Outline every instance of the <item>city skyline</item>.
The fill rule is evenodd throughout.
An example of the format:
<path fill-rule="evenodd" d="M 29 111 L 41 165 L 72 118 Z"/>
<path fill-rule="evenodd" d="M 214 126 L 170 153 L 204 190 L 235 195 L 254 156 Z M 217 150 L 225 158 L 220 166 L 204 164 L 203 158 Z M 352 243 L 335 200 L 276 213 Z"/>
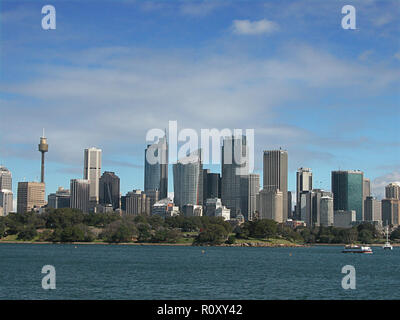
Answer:
<path fill-rule="evenodd" d="M 40 27 L 41 5 L 32 2 L 23 5 L 7 1 L 2 4 L 1 38 L 4 44 L 1 57 L 0 108 L 5 119 L 0 129 L 0 162 L 13 172 L 15 181 L 40 179 L 39 154 L 36 147 L 39 134 L 45 126 L 50 146 L 46 159 L 47 193 L 56 191 L 59 186 L 69 189 L 69 180 L 81 176 L 82 149 L 95 145 L 104 151 L 102 170 L 111 171 L 124 178 L 121 182 L 121 193 L 131 192 L 132 187 L 144 189 L 143 151 L 145 132 L 154 127 L 165 128 L 168 120 L 177 120 L 181 128 L 255 128 L 255 173 L 262 174 L 262 150 L 285 148 L 289 153 L 288 190 L 294 192 L 296 188 L 296 170 L 300 167 L 312 168 L 315 188 L 330 189 L 330 171 L 343 169 L 362 170 L 371 180 L 372 193 L 382 198 L 384 187 L 391 181 L 400 181 L 397 120 L 399 115 L 398 100 L 398 80 L 400 72 L 400 54 L 397 46 L 398 24 L 394 17 L 399 5 L 396 1 L 357 1 L 353 3 L 357 10 L 357 30 L 343 30 L 340 24 L 342 3 L 314 1 L 311 7 L 308 1 L 282 2 L 282 7 L 269 3 L 253 2 L 243 7 L 233 3 L 136 2 L 104 3 L 108 10 L 100 10 L 87 1 L 80 4 L 78 14 L 74 3 L 54 1 L 59 19 L 56 30 L 44 31 Z M 87 27 L 87 20 L 93 21 L 97 27 Z M 217 172 L 216 166 L 210 166 L 211 172 Z M 174 188 L 169 178 L 169 191 Z M 171 166 L 167 176 L 173 176 Z M 13 184 L 14 195 L 18 192 Z"/>

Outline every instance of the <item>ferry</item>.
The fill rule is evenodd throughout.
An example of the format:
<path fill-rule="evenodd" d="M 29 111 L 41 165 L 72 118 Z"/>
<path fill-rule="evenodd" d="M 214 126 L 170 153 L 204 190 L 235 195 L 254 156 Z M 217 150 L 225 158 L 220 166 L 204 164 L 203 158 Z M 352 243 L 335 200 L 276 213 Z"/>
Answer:
<path fill-rule="evenodd" d="M 343 250 L 342 252 L 345 253 L 366 253 L 371 254 L 373 253 L 371 248 L 367 246 L 350 245 L 346 245 Z"/>

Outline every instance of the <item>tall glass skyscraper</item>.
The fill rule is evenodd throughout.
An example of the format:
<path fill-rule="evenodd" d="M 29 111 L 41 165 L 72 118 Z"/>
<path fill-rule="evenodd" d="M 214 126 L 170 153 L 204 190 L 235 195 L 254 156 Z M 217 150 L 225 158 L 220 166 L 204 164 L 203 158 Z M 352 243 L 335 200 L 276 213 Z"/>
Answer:
<path fill-rule="evenodd" d="M 165 136 L 156 143 L 148 146 L 145 150 L 145 165 L 144 188 L 144 192 L 159 190 L 159 198 L 162 199 L 167 198 L 168 194 L 168 146 L 167 137 Z M 152 163 L 148 161 L 148 156 L 151 156 L 157 159 L 157 163 Z"/>
<path fill-rule="evenodd" d="M 114 210 L 120 208 L 120 181 L 119 177 L 112 172 L 105 171 L 101 177 L 99 181 L 99 203 L 103 205 L 111 204 Z"/>
<path fill-rule="evenodd" d="M 248 165 L 249 157 L 246 136 L 230 137 L 227 137 L 223 140 L 221 168 L 222 175 L 221 184 L 221 192 L 222 204 L 231 210 L 231 216 L 235 217 L 240 213 L 248 210 L 243 210 L 242 205 L 243 203 L 242 198 L 243 188 L 241 186 L 244 182 L 243 178 L 248 175 Z"/>
<path fill-rule="evenodd" d="M 355 210 L 356 212 L 356 221 L 363 221 L 363 172 L 359 171 L 350 171 L 332 171 L 331 179 L 331 183 L 334 202 L 334 210 L 346 210 L 344 211 Z"/>
<path fill-rule="evenodd" d="M 174 185 L 174 203 L 182 209 L 185 205 L 203 205 L 203 172 L 201 158 L 201 151 L 199 150 L 180 160 L 175 164 L 173 165 Z"/>

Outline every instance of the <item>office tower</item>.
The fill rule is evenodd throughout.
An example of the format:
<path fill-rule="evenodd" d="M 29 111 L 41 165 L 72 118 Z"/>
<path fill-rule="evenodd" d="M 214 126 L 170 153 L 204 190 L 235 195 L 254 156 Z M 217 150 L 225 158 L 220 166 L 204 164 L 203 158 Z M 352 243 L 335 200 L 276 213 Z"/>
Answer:
<path fill-rule="evenodd" d="M 354 224 L 356 221 L 356 211 L 354 210 L 335 210 L 334 213 L 334 227 L 341 228 L 351 228 Z"/>
<path fill-rule="evenodd" d="M 322 197 L 332 197 L 332 193 L 330 192 L 319 189 L 314 189 L 310 191 L 304 191 L 301 193 L 300 206 L 300 216 L 302 221 L 306 222 L 307 225 L 311 227 L 320 225 L 321 213 L 320 206 Z"/>
<path fill-rule="evenodd" d="M 334 211 L 343 210 L 347 211 L 354 210 L 356 211 L 356 221 L 363 221 L 363 172 L 359 171 L 332 171 L 332 190 L 334 201 Z"/>
<path fill-rule="evenodd" d="M 381 201 L 382 207 L 382 222 L 383 226 L 392 225 L 396 227 L 400 224 L 400 200 L 392 198 L 388 199 L 384 199 Z"/>
<path fill-rule="evenodd" d="M 150 212 L 148 213 L 152 214 L 152 209 L 155 203 L 157 203 L 160 199 L 160 194 L 159 190 L 147 190 L 149 191 L 145 192 L 146 196 L 149 201 L 150 208 Z"/>
<path fill-rule="evenodd" d="M 203 203 L 205 203 L 207 199 L 214 198 L 221 198 L 221 181 L 220 174 L 218 173 L 211 173 L 209 169 L 203 169 Z"/>
<path fill-rule="evenodd" d="M 0 190 L 4 190 L 2 189 L 8 190 L 12 190 L 12 175 L 10 171 L 5 167 L 4 166 L 0 166 Z"/>
<path fill-rule="evenodd" d="M 148 146 L 145 150 L 145 164 L 144 191 L 147 192 L 153 190 L 159 190 L 159 195 L 160 199 L 167 198 L 168 196 L 168 146 L 167 137 L 165 136 L 156 143 Z M 148 158 L 154 160 L 149 162 Z"/>
<path fill-rule="evenodd" d="M 18 182 L 17 201 L 17 213 L 24 213 L 29 212 L 34 209 L 38 209 L 42 207 L 46 204 L 45 199 L 45 184 L 37 182 Z"/>
<path fill-rule="evenodd" d="M 320 226 L 333 226 L 334 222 L 333 197 L 329 196 L 324 196 L 320 198 Z"/>
<path fill-rule="evenodd" d="M 292 192 L 290 191 L 288 191 L 288 201 L 287 199 L 288 203 L 287 202 L 288 209 L 288 217 L 293 218 L 292 203 Z"/>
<path fill-rule="evenodd" d="M 102 205 L 111 205 L 114 210 L 120 208 L 120 178 L 112 172 L 105 171 L 99 180 L 99 203 Z"/>
<path fill-rule="evenodd" d="M 62 208 L 70 208 L 71 204 L 71 197 L 70 190 L 59 187 L 56 193 L 49 194 L 48 197 L 48 207 L 51 208 L 57 209 Z"/>
<path fill-rule="evenodd" d="M 400 183 L 398 182 L 393 182 L 395 183 L 391 183 L 385 187 L 385 198 L 388 199 L 400 199 Z"/>
<path fill-rule="evenodd" d="M 90 207 L 94 207 L 99 201 L 99 180 L 101 175 L 102 155 L 102 150 L 95 148 L 84 149 L 84 174 L 83 176 L 84 180 L 88 180 L 90 183 Z"/>
<path fill-rule="evenodd" d="M 285 221 L 283 217 L 283 205 L 287 203 L 283 201 L 283 193 L 278 189 L 266 190 L 268 189 L 262 189 L 257 196 L 257 208 L 259 219 L 270 219 L 275 221 L 281 223 Z"/>
<path fill-rule="evenodd" d="M 244 217 L 246 221 L 249 220 L 253 220 L 254 215 L 257 210 L 257 196 L 260 190 L 260 176 L 257 174 L 247 174 L 249 175 L 242 176 L 240 184 L 241 188 L 241 213 Z"/>
<path fill-rule="evenodd" d="M 90 204 L 90 189 L 92 184 L 89 180 L 83 179 L 72 179 L 70 185 L 70 207 L 74 209 L 78 209 L 85 213 L 89 212 Z"/>
<path fill-rule="evenodd" d="M 270 150 L 264 151 L 263 160 L 263 189 L 270 191 L 278 190 L 282 192 L 282 197 L 283 205 L 282 203 L 283 213 L 283 221 L 286 221 L 288 217 L 288 208 L 287 204 L 288 194 L 288 155 L 287 151 L 283 150 Z"/>
<path fill-rule="evenodd" d="M 191 204 L 196 205 L 203 205 L 203 174 L 201 158 L 201 151 L 197 150 L 186 157 L 180 160 L 175 164 L 173 166 L 174 190 L 174 203 L 182 209 L 185 205 Z"/>
<path fill-rule="evenodd" d="M 381 201 L 380 201 L 375 198 L 371 196 L 367 196 L 365 200 L 364 201 L 364 220 L 367 221 L 382 221 L 382 206 Z"/>
<path fill-rule="evenodd" d="M 0 207 L 1 207 L 3 212 L 2 215 L 5 216 L 9 214 L 9 213 L 13 211 L 13 194 L 11 190 L 3 189 L 1 190 L 0 191 Z"/>
<path fill-rule="evenodd" d="M 221 183 L 221 195 L 222 203 L 229 209 L 231 209 L 231 216 L 233 217 L 242 212 L 241 204 L 242 200 L 241 195 L 241 182 L 243 181 L 242 177 L 248 175 L 249 171 L 248 169 L 249 165 L 249 157 L 246 136 L 232 136 L 224 138 L 222 148 L 222 153 L 221 170 L 222 174 Z"/>
<path fill-rule="evenodd" d="M 304 168 L 302 167 L 297 170 L 296 175 L 296 215 L 298 219 L 300 216 L 300 205 L 301 193 L 304 192 L 312 190 L 312 172 L 310 168 Z"/>
<path fill-rule="evenodd" d="M 44 179 L 45 161 L 45 153 L 49 151 L 48 150 L 47 137 L 46 139 L 44 132 L 44 128 L 42 137 L 40 137 L 40 142 L 38 146 L 39 153 L 40 151 L 41 153 L 41 183 L 44 183 Z"/>
<path fill-rule="evenodd" d="M 126 209 L 125 213 L 131 215 L 150 215 L 150 199 L 146 197 L 146 194 L 141 190 L 134 190 L 132 191 L 127 193 L 126 196 Z"/>
<path fill-rule="evenodd" d="M 366 178 L 363 178 L 363 200 L 364 200 L 371 195 L 370 192 L 371 191 L 370 188 L 370 179 Z"/>

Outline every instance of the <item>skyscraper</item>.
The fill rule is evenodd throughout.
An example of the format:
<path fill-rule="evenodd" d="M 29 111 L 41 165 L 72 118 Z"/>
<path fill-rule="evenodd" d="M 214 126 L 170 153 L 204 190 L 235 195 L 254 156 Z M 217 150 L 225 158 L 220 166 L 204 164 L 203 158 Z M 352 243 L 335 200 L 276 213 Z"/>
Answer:
<path fill-rule="evenodd" d="M 142 190 L 133 190 L 132 192 L 128 192 L 126 195 L 126 212 L 124 213 L 131 215 L 150 215 L 150 200 Z"/>
<path fill-rule="evenodd" d="M 332 190 L 334 202 L 334 211 L 341 210 L 347 211 L 356 210 L 356 221 L 363 221 L 363 172 L 359 171 L 349 171 L 332 171 Z"/>
<path fill-rule="evenodd" d="M 243 188 L 241 188 L 242 177 L 248 175 L 248 167 L 249 157 L 246 136 L 237 137 L 233 136 L 224 138 L 223 143 L 222 150 L 221 173 L 222 171 L 221 186 L 221 195 L 222 203 L 229 209 L 231 209 L 231 216 L 236 217 L 242 210 L 241 205 L 242 199 L 241 195 Z"/>
<path fill-rule="evenodd" d="M 241 212 L 245 219 L 246 220 L 253 220 L 254 215 L 257 209 L 257 196 L 260 190 L 260 176 L 257 174 L 247 174 L 249 175 L 242 176 L 240 184 L 241 184 Z"/>
<path fill-rule="evenodd" d="M 99 180 L 99 203 L 102 205 L 111 205 L 114 210 L 120 208 L 120 180 L 118 176 L 113 172 L 105 171 Z"/>
<path fill-rule="evenodd" d="M 221 178 L 219 173 L 212 173 L 211 174 L 210 169 L 203 169 L 203 203 L 206 203 L 206 200 L 209 199 L 217 198 L 221 198 Z"/>
<path fill-rule="evenodd" d="M 333 197 L 329 196 L 322 196 L 320 199 L 320 225 L 323 226 L 333 226 L 334 222 Z"/>
<path fill-rule="evenodd" d="M 300 201 L 302 192 L 312 190 L 312 173 L 311 169 L 302 167 L 297 170 L 296 175 L 296 215 L 299 219 L 300 215 Z"/>
<path fill-rule="evenodd" d="M 399 226 L 400 222 L 400 200 L 392 198 L 387 198 L 389 199 L 384 199 L 381 201 L 382 207 L 382 222 L 384 226 L 388 225 L 392 225 L 395 227 Z"/>
<path fill-rule="evenodd" d="M 70 190 L 59 187 L 56 193 L 49 194 L 48 197 L 48 207 L 56 209 L 61 208 L 70 208 L 71 204 L 70 199 L 71 201 L 71 197 Z"/>
<path fill-rule="evenodd" d="M 90 198 L 91 206 L 96 205 L 99 201 L 99 181 L 101 174 L 101 166 L 102 150 L 95 148 L 84 149 L 84 174 L 83 176 L 84 180 L 89 180 L 90 184 Z"/>
<path fill-rule="evenodd" d="M 3 208 L 3 215 L 9 215 L 7 214 L 13 211 L 13 203 L 12 182 L 12 175 L 10 171 L 5 167 L 4 166 L 0 166 L 0 207 Z"/>
<path fill-rule="evenodd" d="M 78 209 L 85 213 L 89 212 L 90 204 L 90 193 L 91 183 L 89 180 L 83 179 L 72 179 L 70 185 L 70 194 L 71 192 L 70 204 L 71 208 L 76 209 Z"/>
<path fill-rule="evenodd" d="M 151 191 L 158 190 L 160 199 L 167 198 L 168 194 L 168 147 L 167 136 L 161 138 L 158 142 L 148 146 L 145 150 L 145 166 L 144 189 L 145 192 Z M 148 162 L 148 157 L 153 158 L 153 162 Z"/>
<path fill-rule="evenodd" d="M 275 221 L 281 223 L 285 221 L 283 217 L 283 209 L 284 203 L 286 207 L 286 202 L 283 201 L 283 193 L 278 189 L 270 189 L 272 190 L 262 189 L 257 196 L 257 210 L 259 214 L 259 219 L 270 219 Z"/>
<path fill-rule="evenodd" d="M 400 199 L 400 183 L 398 182 L 388 184 L 385 188 L 385 198 L 390 199 Z"/>
<path fill-rule="evenodd" d="M 182 209 L 185 205 L 203 205 L 203 174 L 201 158 L 201 150 L 197 150 L 186 157 L 180 160 L 175 164 L 173 166 L 174 188 L 174 203 Z"/>
<path fill-rule="evenodd" d="M 269 191 L 278 190 L 282 192 L 282 202 L 283 200 L 282 208 L 283 212 L 282 216 L 284 221 L 286 221 L 288 217 L 288 175 L 288 155 L 287 151 L 283 150 L 270 150 L 264 151 L 263 160 L 263 189 Z"/>
<path fill-rule="evenodd" d="M 4 190 L 2 189 L 8 190 L 12 190 L 12 175 L 10 171 L 5 167 L 4 166 L 0 166 L 0 190 Z"/>
<path fill-rule="evenodd" d="M 42 207 L 46 204 L 45 199 L 45 184 L 37 182 L 18 182 L 17 201 L 17 213 L 24 213 L 29 212 L 33 209 L 38 209 Z"/>
<path fill-rule="evenodd" d="M 367 221 L 377 221 L 382 222 L 382 206 L 381 201 L 377 200 L 377 199 L 371 196 L 367 196 L 365 200 L 364 201 L 364 220 Z"/>
<path fill-rule="evenodd" d="M 3 214 L 5 216 L 9 214 L 9 213 L 13 211 L 13 194 L 11 190 L 3 189 L 4 190 L 0 190 L 0 208 L 2 208 Z"/>

